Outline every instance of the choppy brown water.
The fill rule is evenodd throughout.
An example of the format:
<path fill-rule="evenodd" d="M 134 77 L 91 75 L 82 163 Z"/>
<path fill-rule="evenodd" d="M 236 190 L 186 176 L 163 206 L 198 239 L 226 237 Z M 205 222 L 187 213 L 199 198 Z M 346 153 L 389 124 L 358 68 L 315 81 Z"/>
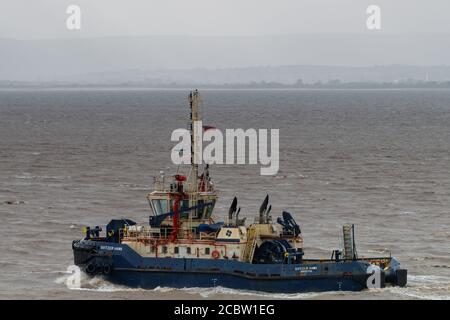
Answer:
<path fill-rule="evenodd" d="M 173 129 L 187 126 L 186 91 L 118 90 L 17 90 L 0 92 L 0 233 L 0 298 L 129 298 L 133 299 L 198 298 L 365 299 L 399 299 L 422 298 L 450 299 L 450 91 L 431 90 L 315 91 L 203 91 L 205 123 L 222 128 L 280 128 L 280 171 L 276 177 L 259 176 L 259 166 L 218 166 L 212 172 L 221 196 L 215 215 L 223 216 L 234 194 L 238 196 L 243 216 L 254 216 L 266 192 L 271 195 L 274 215 L 284 210 L 292 212 L 301 225 L 305 241 L 306 256 L 329 257 L 332 249 L 339 246 L 340 225 L 349 222 L 356 223 L 359 255 L 385 254 L 389 249 L 409 270 L 410 276 L 408 288 L 390 288 L 358 293 L 333 292 L 320 294 L 274 295 L 217 288 L 208 290 L 159 288 L 154 290 L 133 290 L 112 285 L 99 278 L 84 281 L 86 289 L 70 290 L 65 287 L 66 268 L 72 264 L 71 240 L 81 237 L 81 225 L 106 224 L 113 217 L 127 217 L 140 222 L 147 221 L 148 211 L 145 196 L 151 189 L 153 176 L 164 170 L 168 173 L 175 169 L 170 160 L 170 135 Z"/>

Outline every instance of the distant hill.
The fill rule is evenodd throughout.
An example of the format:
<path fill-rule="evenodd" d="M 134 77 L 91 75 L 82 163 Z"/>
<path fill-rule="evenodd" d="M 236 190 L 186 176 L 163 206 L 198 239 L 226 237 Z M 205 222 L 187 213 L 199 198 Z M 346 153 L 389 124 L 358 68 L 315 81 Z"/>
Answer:
<path fill-rule="evenodd" d="M 77 76 L 67 78 L 68 81 L 74 82 L 79 81 L 94 84 L 115 84 L 180 85 L 186 84 L 223 85 L 237 84 L 266 83 L 274 82 L 284 85 L 293 85 L 312 84 L 320 82 L 327 83 L 338 81 L 342 83 L 355 82 L 365 83 L 370 82 L 383 83 L 381 82 L 404 83 L 413 81 L 445 81 L 450 80 L 450 66 L 416 66 L 394 65 L 363 67 L 326 66 L 289 65 L 282 66 L 209 69 L 202 68 L 186 69 L 150 70 L 146 71 L 138 70 L 130 70 L 114 72 L 102 72 L 85 74 L 80 80 Z"/>
<path fill-rule="evenodd" d="M 384 34 L 321 34 L 256 37 L 211 37 L 165 36 L 70 39 L 40 40 L 22 40 L 0 39 L 0 80 L 8 81 L 89 83 L 96 84 L 142 83 L 151 84 L 191 83 L 214 84 L 261 82 L 261 81 L 291 84 L 301 78 L 304 83 L 325 82 L 335 79 L 345 82 L 395 82 L 407 79 L 445 81 L 450 79 L 450 34 L 385 35 Z"/>

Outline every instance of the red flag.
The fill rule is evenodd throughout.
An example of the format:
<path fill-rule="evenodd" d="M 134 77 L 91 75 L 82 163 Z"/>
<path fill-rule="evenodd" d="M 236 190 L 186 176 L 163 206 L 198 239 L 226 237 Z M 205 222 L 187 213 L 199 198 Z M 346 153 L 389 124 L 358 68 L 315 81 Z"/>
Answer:
<path fill-rule="evenodd" d="M 205 132 L 209 130 L 214 130 L 217 128 L 213 126 L 208 126 L 204 125 L 203 127 L 203 131 L 205 131 Z"/>

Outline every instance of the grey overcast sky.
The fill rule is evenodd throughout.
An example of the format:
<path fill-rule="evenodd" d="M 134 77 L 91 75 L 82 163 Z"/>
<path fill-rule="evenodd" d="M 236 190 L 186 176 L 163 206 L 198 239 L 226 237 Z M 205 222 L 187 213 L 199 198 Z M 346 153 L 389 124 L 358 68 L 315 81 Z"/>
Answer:
<path fill-rule="evenodd" d="M 445 33 L 450 32 L 450 0 L 444 0 L 266 0 L 0 0 L 0 38 L 30 39 L 114 36 L 163 35 L 235 36 L 337 32 L 342 33 L 360 33 L 369 32 L 366 28 L 366 8 L 371 4 L 380 5 L 382 13 L 382 33 Z M 67 31 L 65 22 L 67 18 L 66 9 L 69 4 L 80 5 L 82 12 L 82 31 Z"/>

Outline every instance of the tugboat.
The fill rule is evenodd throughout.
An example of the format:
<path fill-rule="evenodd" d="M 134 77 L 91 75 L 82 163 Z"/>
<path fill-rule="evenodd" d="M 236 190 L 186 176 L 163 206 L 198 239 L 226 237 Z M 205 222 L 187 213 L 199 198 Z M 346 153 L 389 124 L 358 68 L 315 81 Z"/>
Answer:
<path fill-rule="evenodd" d="M 303 240 L 300 227 L 289 212 L 284 211 L 274 222 L 271 215 L 272 209 L 267 194 L 253 223 L 246 225 L 246 218 L 240 218 L 241 209 L 235 196 L 224 221 L 217 221 L 212 215 L 218 196 L 211 178 L 209 164 L 195 164 L 195 146 L 194 122 L 200 120 L 199 106 L 200 96 L 197 89 L 189 94 L 190 116 L 191 162 L 188 175 L 175 174 L 167 185 L 164 175 L 155 179 L 155 190 L 147 195 L 151 211 L 148 224 L 140 225 L 129 219 L 113 219 L 107 224 L 104 234 L 101 227 L 85 227 L 83 239 L 73 241 L 74 263 L 89 275 L 102 275 L 109 281 L 131 287 L 154 288 L 159 286 L 176 288 L 195 287 L 224 287 L 247 290 L 284 293 L 330 291 L 359 291 L 369 287 L 378 280 L 378 288 L 388 285 L 405 286 L 407 282 L 407 270 L 401 268 L 399 263 L 393 256 L 358 258 L 355 244 L 354 225 L 348 224 L 343 226 L 344 249 L 333 250 L 330 259 L 308 259 L 304 257 Z"/>

